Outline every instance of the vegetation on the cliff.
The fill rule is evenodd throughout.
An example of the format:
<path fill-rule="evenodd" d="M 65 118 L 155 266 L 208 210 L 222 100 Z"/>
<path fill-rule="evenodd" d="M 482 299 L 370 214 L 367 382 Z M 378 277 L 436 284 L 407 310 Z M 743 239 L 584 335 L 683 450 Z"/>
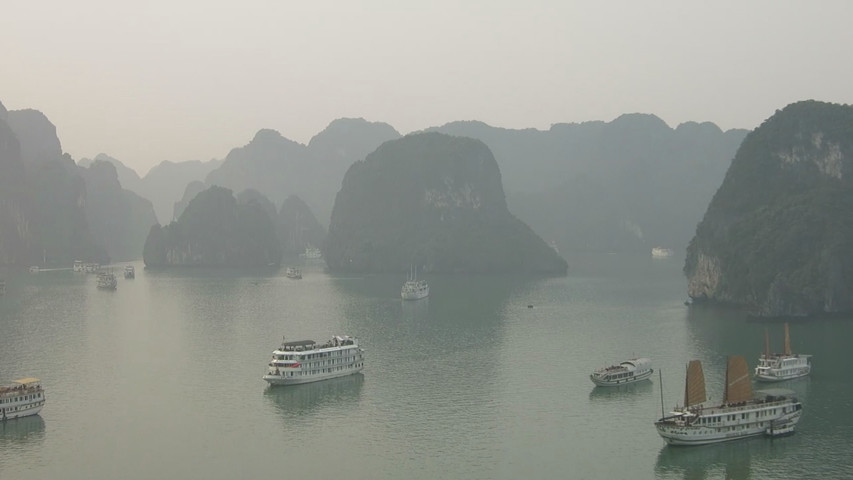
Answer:
<path fill-rule="evenodd" d="M 743 305 L 758 314 L 767 316 L 798 315 L 853 311 L 853 217 L 849 216 L 853 207 L 853 107 L 806 100 L 790 105 L 767 120 L 745 139 L 690 244 L 684 269 L 689 281 L 689 294 L 692 298 Z"/>
<path fill-rule="evenodd" d="M 435 133 L 408 135 L 385 143 L 363 161 L 357 162 L 348 170 L 336 199 L 324 253 L 327 264 L 332 270 L 370 272 L 407 271 L 412 264 L 423 266 L 426 270 L 450 272 L 523 272 L 566 273 L 567 263 L 528 227 L 508 212 L 498 166 L 490 150 L 481 141 Z"/>
<path fill-rule="evenodd" d="M 256 202 L 239 203 L 228 189 L 214 186 L 200 193 L 190 202 L 178 220 L 164 227 L 156 225 L 151 228 L 145 243 L 143 257 L 146 266 L 184 265 L 189 266 L 265 266 L 270 264 L 279 265 L 281 260 L 281 251 L 272 219 L 262 206 Z"/>

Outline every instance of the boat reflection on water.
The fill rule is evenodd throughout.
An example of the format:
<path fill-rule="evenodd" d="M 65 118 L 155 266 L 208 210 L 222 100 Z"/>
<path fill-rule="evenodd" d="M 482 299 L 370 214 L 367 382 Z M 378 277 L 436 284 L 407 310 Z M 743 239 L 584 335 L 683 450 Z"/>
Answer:
<path fill-rule="evenodd" d="M 297 416 L 311 413 L 316 410 L 321 410 L 325 407 L 345 407 L 350 404 L 355 405 L 360 395 L 365 376 L 361 373 L 311 383 L 282 386 L 268 386 L 264 392 L 265 396 L 273 403 L 277 411 L 286 416 Z"/>
<path fill-rule="evenodd" d="M 427 320 L 429 316 L 429 297 L 428 297 L 415 301 L 401 300 L 402 310 L 402 319 L 409 321 L 414 321 Z"/>
<path fill-rule="evenodd" d="M 27 446 L 40 443 L 44 440 L 45 424 L 43 418 L 37 414 L 28 416 L 0 421 L 0 449 L 13 449 L 17 446 Z"/>
<path fill-rule="evenodd" d="M 660 450 L 655 467 L 655 478 L 660 479 L 678 478 L 691 479 L 721 478 L 732 479 L 763 477 L 765 473 L 769 473 L 766 469 L 775 459 L 784 458 L 790 442 L 788 438 L 778 438 L 756 437 L 750 439 L 700 446 L 675 447 L 666 445 Z M 781 478 L 770 473 L 768 478 Z M 782 471 L 777 474 L 784 476 Z"/>

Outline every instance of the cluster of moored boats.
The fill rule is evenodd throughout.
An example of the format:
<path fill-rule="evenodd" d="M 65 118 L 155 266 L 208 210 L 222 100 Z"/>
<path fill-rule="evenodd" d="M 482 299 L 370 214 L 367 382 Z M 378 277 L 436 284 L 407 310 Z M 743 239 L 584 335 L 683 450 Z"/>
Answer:
<path fill-rule="evenodd" d="M 662 416 L 654 424 L 660 436 L 670 445 L 701 445 L 722 442 L 759 435 L 778 436 L 792 434 L 802 414 L 802 404 L 790 390 L 770 388 L 753 391 L 749 368 L 744 357 L 739 355 L 731 355 L 727 361 L 726 380 L 722 403 L 717 404 L 708 402 L 702 365 L 699 360 L 691 360 L 687 365 L 683 406 L 677 406 L 668 414 L 664 413 L 662 404 Z M 786 322 L 784 348 L 783 353 L 770 353 L 769 335 L 765 332 L 765 349 L 754 371 L 754 380 L 764 382 L 776 382 L 807 376 L 811 371 L 811 355 L 795 354 L 791 352 L 789 327 Z M 634 358 L 615 365 L 598 368 L 589 376 L 596 386 L 607 387 L 620 386 L 649 379 L 653 375 L 652 363 L 649 358 Z"/>

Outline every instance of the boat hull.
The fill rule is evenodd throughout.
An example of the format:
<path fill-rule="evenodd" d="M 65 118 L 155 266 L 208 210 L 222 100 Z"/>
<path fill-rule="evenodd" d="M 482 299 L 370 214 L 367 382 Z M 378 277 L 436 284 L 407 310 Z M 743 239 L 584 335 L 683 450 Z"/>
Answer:
<path fill-rule="evenodd" d="M 44 401 L 37 403 L 39 404 L 26 408 L 20 409 L 16 411 L 11 411 L 0 413 L 0 421 L 7 420 L 34 415 L 36 415 L 40 412 L 43 407 Z"/>
<path fill-rule="evenodd" d="M 285 377 L 278 375 L 264 375 L 263 379 L 272 385 L 294 385 L 298 384 L 311 383 L 319 381 L 351 375 L 358 373 L 364 368 L 362 367 L 354 367 L 354 368 L 342 371 L 299 377 Z"/>
<path fill-rule="evenodd" d="M 720 443 L 762 435 L 775 436 L 788 435 L 794 433 L 794 427 L 801 417 L 802 411 L 796 410 L 772 419 L 765 418 L 760 421 L 754 421 L 744 424 L 737 424 L 718 427 L 687 425 L 677 425 L 667 422 L 660 421 L 655 423 L 658 433 L 669 445 L 680 446 L 696 446 Z"/>
<path fill-rule="evenodd" d="M 761 372 L 756 372 L 755 378 L 757 381 L 768 382 L 779 382 L 799 378 L 804 377 L 810 374 L 810 365 L 805 367 L 802 367 L 788 374 L 775 374 L 771 371 L 767 373 Z"/>
<path fill-rule="evenodd" d="M 425 298 L 429 296 L 429 292 L 427 289 L 426 291 L 416 292 L 402 292 L 400 297 L 404 300 L 417 300 Z"/>
<path fill-rule="evenodd" d="M 638 382 L 649 379 L 653 373 L 653 368 L 633 377 L 614 380 L 605 380 L 590 374 L 590 379 L 596 386 L 609 387 L 614 387 Z"/>

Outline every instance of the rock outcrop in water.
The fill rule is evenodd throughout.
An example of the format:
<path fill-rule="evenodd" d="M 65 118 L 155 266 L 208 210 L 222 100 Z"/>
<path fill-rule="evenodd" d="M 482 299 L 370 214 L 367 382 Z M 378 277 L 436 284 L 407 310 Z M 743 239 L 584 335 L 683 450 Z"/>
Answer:
<path fill-rule="evenodd" d="M 779 111 L 746 137 L 713 199 L 689 246 L 684 269 L 688 280 L 688 294 L 693 300 L 740 305 L 761 316 L 794 316 L 853 311 L 853 216 L 853 107 L 805 100 Z"/>
<path fill-rule="evenodd" d="M 262 205 L 254 201 L 239 203 L 228 189 L 214 186 L 200 193 L 192 199 L 178 220 L 164 227 L 157 225 L 152 227 L 145 242 L 143 258 L 145 265 L 150 267 L 173 266 L 208 266 L 253 267 L 281 264 L 281 250 L 272 219 Z"/>
<path fill-rule="evenodd" d="M 384 143 L 364 160 L 354 163 L 347 172 L 335 202 L 323 257 L 331 270 L 361 272 L 406 272 L 413 263 L 429 271 L 450 272 L 530 272 L 566 274 L 567 263 L 525 224 L 513 216 L 507 209 L 499 168 L 490 150 L 479 140 L 436 133 L 424 133 L 411 135 Z"/>

